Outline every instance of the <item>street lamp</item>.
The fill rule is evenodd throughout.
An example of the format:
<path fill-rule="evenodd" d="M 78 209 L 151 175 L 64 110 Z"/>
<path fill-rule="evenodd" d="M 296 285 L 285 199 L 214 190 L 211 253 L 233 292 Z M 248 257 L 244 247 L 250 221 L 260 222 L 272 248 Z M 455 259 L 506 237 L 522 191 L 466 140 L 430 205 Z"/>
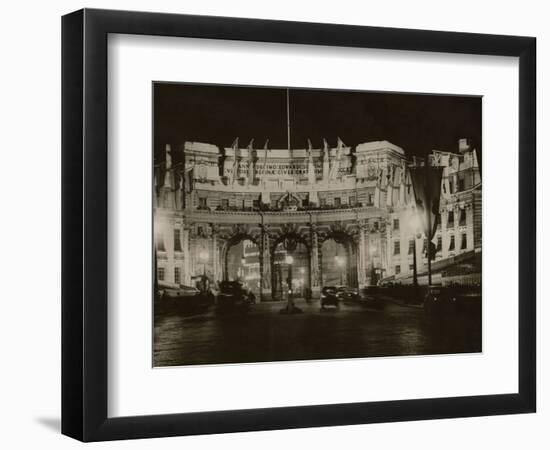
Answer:
<path fill-rule="evenodd" d="M 292 295 L 292 265 L 294 261 L 294 259 L 291 255 L 287 255 L 285 259 L 285 261 L 288 266 L 288 278 L 287 283 L 288 285 L 288 289 L 289 299 Z"/>
<path fill-rule="evenodd" d="M 416 240 L 421 237 L 419 220 L 418 215 L 416 208 L 413 207 L 408 215 L 408 220 L 407 221 L 409 233 L 412 235 L 413 245 L 413 286 L 415 289 L 415 296 L 418 295 L 415 288 L 418 288 L 418 281 L 417 258 L 417 253 Z"/>
<path fill-rule="evenodd" d="M 208 252 L 206 249 L 202 249 L 199 253 L 198 258 L 199 256 L 199 261 L 202 262 L 203 266 L 203 273 L 201 283 L 201 288 L 204 293 L 207 289 L 207 287 L 206 264 L 208 260 L 209 256 Z"/>
<path fill-rule="evenodd" d="M 294 310 L 293 295 L 292 281 L 293 275 L 292 270 L 292 266 L 294 259 L 291 255 L 287 254 L 285 258 L 285 262 L 288 266 L 288 273 L 287 284 L 288 292 L 287 290 L 288 295 L 287 300 L 287 310 L 290 311 Z"/>

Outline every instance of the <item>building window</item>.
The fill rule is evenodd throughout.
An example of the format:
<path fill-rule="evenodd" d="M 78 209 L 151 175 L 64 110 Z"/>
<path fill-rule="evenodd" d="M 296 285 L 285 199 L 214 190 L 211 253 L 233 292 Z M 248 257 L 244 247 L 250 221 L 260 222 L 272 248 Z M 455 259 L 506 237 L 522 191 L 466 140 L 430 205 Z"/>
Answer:
<path fill-rule="evenodd" d="M 254 199 L 256 200 L 253 200 L 253 208 L 258 209 L 259 209 L 260 203 L 258 199 Z"/>
<path fill-rule="evenodd" d="M 374 221 L 374 230 L 376 230 L 376 232 L 379 228 L 379 223 L 378 221 Z"/>
<path fill-rule="evenodd" d="M 158 268 L 158 280 L 160 281 L 164 281 L 165 277 L 165 269 L 163 268 Z"/>
<path fill-rule="evenodd" d="M 396 265 L 395 268 L 395 274 L 398 275 L 400 274 L 401 270 L 401 269 L 400 265 Z"/>
<path fill-rule="evenodd" d="M 463 233 L 461 236 L 461 250 L 465 250 L 467 247 L 467 237 L 466 233 Z"/>
<path fill-rule="evenodd" d="M 321 198 L 319 199 L 320 205 L 321 206 L 323 207 L 326 206 L 326 198 Z"/>
<path fill-rule="evenodd" d="M 461 226 L 465 226 L 466 224 L 466 211 L 465 209 L 461 209 L 460 212 L 459 225 Z"/>
<path fill-rule="evenodd" d="M 244 211 L 246 203 L 245 199 L 244 198 L 241 203 L 241 207 Z"/>
<path fill-rule="evenodd" d="M 334 200 L 334 205 L 336 206 L 340 206 L 341 204 L 341 198 L 337 197 L 335 197 Z"/>
<path fill-rule="evenodd" d="M 164 239 L 161 233 L 156 238 L 157 251 L 164 252 L 165 252 Z"/>
<path fill-rule="evenodd" d="M 465 179 L 462 177 L 458 179 L 458 191 L 460 192 L 465 190 Z"/>
<path fill-rule="evenodd" d="M 454 251 L 455 249 L 455 236 L 451 234 L 450 239 L 449 251 Z"/>
<path fill-rule="evenodd" d="M 415 245 L 414 239 L 410 239 L 412 240 L 409 240 L 409 244 L 408 253 L 409 255 L 413 254 Z"/>
<path fill-rule="evenodd" d="M 309 196 L 306 196 L 302 201 L 302 206 L 304 207 L 308 207 L 309 205 Z"/>
<path fill-rule="evenodd" d="M 393 222 L 393 229 L 395 230 L 399 230 L 399 219 L 394 219 Z"/>
<path fill-rule="evenodd" d="M 409 266 L 409 271 L 412 272 L 414 271 L 414 266 L 415 265 L 411 264 Z"/>
<path fill-rule="evenodd" d="M 438 236 L 437 239 L 437 245 L 436 250 L 437 252 L 441 252 L 442 250 L 442 236 Z"/>
<path fill-rule="evenodd" d="M 454 226 L 454 211 L 449 211 L 448 213 L 447 228 L 453 228 Z"/>
<path fill-rule="evenodd" d="M 397 240 L 395 241 L 394 242 L 394 255 L 399 255 L 400 253 L 400 242 L 401 241 Z"/>
<path fill-rule="evenodd" d="M 178 229 L 174 229 L 174 251 L 181 252 L 182 250 L 181 242 L 180 237 L 180 230 Z"/>
<path fill-rule="evenodd" d="M 180 284 L 181 276 L 180 268 L 179 267 L 175 267 L 177 268 L 174 268 L 174 281 L 176 284 Z"/>
<path fill-rule="evenodd" d="M 355 206 L 356 204 L 356 198 L 352 196 L 350 196 L 349 199 L 349 205 L 351 206 Z"/>
<path fill-rule="evenodd" d="M 229 206 L 229 199 L 223 199 L 222 198 L 221 203 L 222 208 L 227 209 Z"/>
<path fill-rule="evenodd" d="M 207 198 L 205 197 L 199 197 L 199 207 L 202 208 L 206 208 L 207 206 Z"/>
<path fill-rule="evenodd" d="M 368 204 L 369 206 L 373 206 L 374 202 L 374 195 L 372 194 L 368 194 Z"/>

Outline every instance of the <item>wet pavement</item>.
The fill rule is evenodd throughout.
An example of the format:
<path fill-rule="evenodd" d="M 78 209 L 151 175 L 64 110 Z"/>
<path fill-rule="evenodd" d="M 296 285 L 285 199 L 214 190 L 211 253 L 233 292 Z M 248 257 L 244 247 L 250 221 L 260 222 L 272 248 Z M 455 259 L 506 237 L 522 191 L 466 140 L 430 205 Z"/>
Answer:
<path fill-rule="evenodd" d="M 341 305 L 340 310 L 320 311 L 318 300 L 308 304 L 304 301 L 297 301 L 297 305 L 303 310 L 301 314 L 283 315 L 278 312 L 287 304 L 283 302 L 269 302 L 252 305 L 247 311 L 221 313 L 214 307 L 201 314 L 182 313 L 172 309 L 156 309 L 154 329 L 154 366 L 163 366 L 255 362 L 386 356 L 417 355 L 481 352 L 481 315 L 480 311 L 444 316 L 427 317 L 422 308 L 402 305 L 397 301 L 386 301 L 386 308 L 381 311 L 364 308 L 358 305 Z"/>

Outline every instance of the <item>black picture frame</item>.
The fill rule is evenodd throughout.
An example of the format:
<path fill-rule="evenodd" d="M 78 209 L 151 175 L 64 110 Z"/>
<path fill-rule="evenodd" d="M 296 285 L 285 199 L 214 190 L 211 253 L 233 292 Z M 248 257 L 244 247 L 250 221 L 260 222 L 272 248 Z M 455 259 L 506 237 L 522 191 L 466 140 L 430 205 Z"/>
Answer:
<path fill-rule="evenodd" d="M 62 17 L 62 433 L 83 441 L 91 441 L 341 425 L 535 412 L 536 406 L 536 45 L 536 38 L 510 36 L 248 19 L 84 9 Z M 107 193 L 107 37 L 109 33 L 200 38 L 436 52 L 519 57 L 519 289 L 518 294 L 519 326 L 519 384 L 517 393 L 460 397 L 320 405 L 107 418 L 108 385 L 107 378 Z"/>

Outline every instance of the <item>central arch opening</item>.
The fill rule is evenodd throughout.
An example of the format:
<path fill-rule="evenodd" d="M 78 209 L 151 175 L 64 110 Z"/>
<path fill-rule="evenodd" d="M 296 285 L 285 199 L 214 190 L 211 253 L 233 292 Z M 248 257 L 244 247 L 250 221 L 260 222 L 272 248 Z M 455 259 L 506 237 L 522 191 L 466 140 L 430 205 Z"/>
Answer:
<path fill-rule="evenodd" d="M 308 246 L 303 242 L 298 240 L 290 245 L 284 239 L 276 244 L 272 252 L 272 295 L 274 299 L 282 300 L 287 298 L 288 292 L 290 289 L 294 298 L 303 298 L 308 299 L 311 297 L 310 274 L 310 254 Z"/>
<path fill-rule="evenodd" d="M 322 286 L 340 286 L 357 287 L 357 255 L 355 247 L 350 239 L 345 236 L 330 236 L 322 243 L 321 250 L 321 262 Z"/>
<path fill-rule="evenodd" d="M 260 253 L 257 244 L 252 240 L 245 238 L 240 238 L 230 242 L 226 251 L 225 258 L 225 268 L 224 279 L 231 281 L 240 281 L 246 289 L 251 290 L 259 299 L 261 286 Z"/>

